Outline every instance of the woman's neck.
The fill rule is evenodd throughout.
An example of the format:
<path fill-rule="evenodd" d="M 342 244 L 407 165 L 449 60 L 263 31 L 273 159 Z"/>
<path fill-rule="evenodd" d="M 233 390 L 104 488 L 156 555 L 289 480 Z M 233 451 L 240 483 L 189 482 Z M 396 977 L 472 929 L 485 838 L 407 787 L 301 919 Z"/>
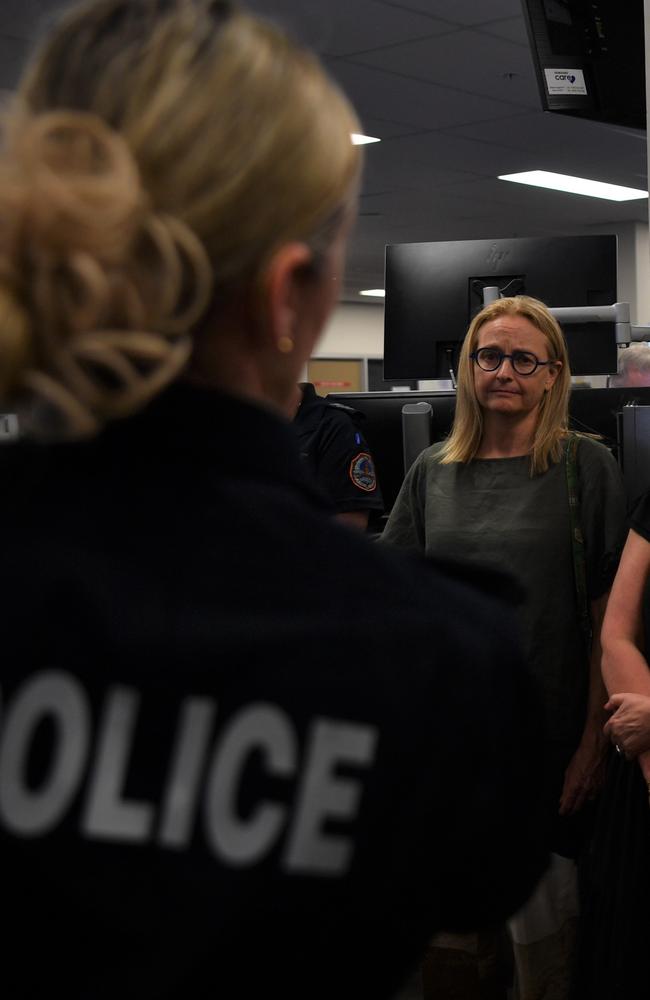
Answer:
<path fill-rule="evenodd" d="M 532 451 L 537 414 L 527 414 L 523 420 L 515 420 L 504 415 L 484 413 L 484 426 L 482 439 L 476 455 L 477 458 L 507 458 L 527 455 Z"/>

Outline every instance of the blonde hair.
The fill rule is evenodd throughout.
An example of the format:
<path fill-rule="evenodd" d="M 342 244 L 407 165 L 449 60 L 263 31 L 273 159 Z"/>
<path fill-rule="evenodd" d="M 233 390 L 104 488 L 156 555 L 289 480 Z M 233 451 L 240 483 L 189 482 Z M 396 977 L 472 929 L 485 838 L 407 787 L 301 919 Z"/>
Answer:
<path fill-rule="evenodd" d="M 564 441 L 568 432 L 568 404 L 571 380 L 566 343 L 559 325 L 543 302 L 527 296 L 518 296 L 496 300 L 484 308 L 472 321 L 462 346 L 459 359 L 457 395 L 454 421 L 452 430 L 441 451 L 442 464 L 471 461 L 477 453 L 483 436 L 483 416 L 476 394 L 474 379 L 473 362 L 470 356 L 476 348 L 480 329 L 486 323 L 503 315 L 523 317 L 533 324 L 547 339 L 550 360 L 562 363 L 554 383 L 542 399 L 530 454 L 531 475 L 547 471 L 550 462 L 560 461 Z"/>
<path fill-rule="evenodd" d="M 232 9 L 227 0 L 95 0 L 70 11 L 42 46 L 25 75 L 6 125 L 5 147 L 0 164 L 0 397 L 4 404 L 28 405 L 33 423 L 58 416 L 57 434 L 92 434 L 109 418 L 133 412 L 181 372 L 193 350 L 193 340 L 224 301 L 254 297 L 268 261 L 280 245 L 295 238 L 309 244 L 317 267 L 354 199 L 361 158 L 349 135 L 358 126 L 350 106 L 315 59 L 266 22 Z"/>

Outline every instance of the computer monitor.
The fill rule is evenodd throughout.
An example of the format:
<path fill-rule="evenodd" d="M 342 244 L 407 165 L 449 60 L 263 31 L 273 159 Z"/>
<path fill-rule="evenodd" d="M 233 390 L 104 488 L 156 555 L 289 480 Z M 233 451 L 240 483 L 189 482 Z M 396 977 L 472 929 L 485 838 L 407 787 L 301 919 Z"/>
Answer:
<path fill-rule="evenodd" d="M 640 130 L 646 130 L 644 27 L 644 0 L 524 0 L 524 10 L 543 110 L 581 117 Z"/>
<path fill-rule="evenodd" d="M 551 307 L 606 305 L 617 301 L 617 238 L 613 235 L 531 238 L 395 244 L 385 247 L 384 378 L 391 379 L 448 379 L 450 367 L 456 372 L 460 346 L 472 318 L 483 306 L 483 288 L 497 286 L 503 296 L 525 294 L 538 298 Z M 572 374 L 601 375 L 616 372 L 617 360 L 614 323 L 591 323 L 564 325 Z"/>

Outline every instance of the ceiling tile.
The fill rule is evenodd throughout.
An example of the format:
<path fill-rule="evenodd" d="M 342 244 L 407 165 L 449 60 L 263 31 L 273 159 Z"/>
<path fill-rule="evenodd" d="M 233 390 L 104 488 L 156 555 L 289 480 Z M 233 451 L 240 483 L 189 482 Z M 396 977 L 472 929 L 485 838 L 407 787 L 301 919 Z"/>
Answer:
<path fill-rule="evenodd" d="M 524 150 L 534 156 L 535 168 L 568 173 L 635 187 L 646 176 L 647 152 L 645 134 L 611 128 L 607 125 L 551 113 L 540 112 L 530 115 L 523 115 L 511 121 L 495 120 L 490 123 L 478 123 L 453 129 L 448 133 L 480 143 L 502 144 L 513 150 Z"/>
<path fill-rule="evenodd" d="M 430 141 L 429 145 L 425 146 L 422 137 L 414 141 L 407 140 L 396 140 L 368 150 L 365 163 L 363 186 L 364 196 L 370 196 L 375 192 L 403 190 L 411 193 L 411 200 L 415 203 L 413 192 L 430 189 L 433 185 L 442 188 L 467 179 L 468 175 L 463 169 L 465 165 L 460 157 L 453 158 L 449 157 L 446 162 L 436 155 L 435 136 Z M 408 163 L 408 168 L 404 169 L 404 163 Z"/>
<path fill-rule="evenodd" d="M 355 51 L 371 49 L 388 44 L 452 30 L 448 23 L 423 16 L 417 12 L 398 8 L 373 0 L 300 0 L 300 5 L 294 0 L 249 0 L 248 6 L 257 11 L 276 20 L 305 43 L 317 49 L 321 54 L 342 55 Z"/>
<path fill-rule="evenodd" d="M 470 122 L 490 120 L 512 114 L 513 105 L 429 83 L 345 60 L 327 60 L 328 65 L 336 79 L 340 82 L 362 117 L 380 114 L 388 119 L 417 128 L 432 129 L 448 128 Z"/>
<path fill-rule="evenodd" d="M 428 13 L 433 17 L 440 18 L 459 25 L 474 25 L 511 17 L 522 16 L 521 0 L 383 0 L 388 5 Z"/>
<path fill-rule="evenodd" d="M 500 173 L 529 169 L 534 155 L 523 149 L 511 148 L 496 141 L 489 143 L 474 143 L 458 134 L 430 132 L 422 135 L 399 137 L 377 148 L 377 157 L 369 161 L 371 174 L 389 173 L 404 186 L 410 186 L 412 176 L 423 170 L 428 170 L 432 176 L 440 177 L 440 183 L 444 183 L 445 172 L 454 172 L 449 181 L 477 176 L 493 177 Z M 510 118 L 510 128 L 516 127 Z"/>
<path fill-rule="evenodd" d="M 474 29 L 478 32 L 503 39 L 522 46 L 529 49 L 529 40 L 525 22 L 522 16 L 520 16 L 492 22 Z"/>
<path fill-rule="evenodd" d="M 0 31 L 5 35 L 16 38 L 26 39 L 32 36 L 36 25 L 42 14 L 41 4 L 37 0 L 2 0 L 1 7 Z"/>
<path fill-rule="evenodd" d="M 529 49 L 495 37 L 488 42 L 485 35 L 472 30 L 462 30 L 441 37 L 420 39 L 388 47 L 372 52 L 356 55 L 353 61 L 388 71 L 423 80 L 470 94 L 534 108 L 540 106 L 537 83 Z"/>
<path fill-rule="evenodd" d="M 28 49 L 26 41 L 0 35 L 0 88 L 13 90 L 19 77 L 25 61 Z"/>

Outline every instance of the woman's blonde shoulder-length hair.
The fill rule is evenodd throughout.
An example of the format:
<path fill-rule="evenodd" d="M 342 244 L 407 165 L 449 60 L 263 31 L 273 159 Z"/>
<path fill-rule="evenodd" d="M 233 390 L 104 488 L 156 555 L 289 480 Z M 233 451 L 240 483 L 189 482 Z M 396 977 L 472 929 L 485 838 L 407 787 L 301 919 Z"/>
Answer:
<path fill-rule="evenodd" d="M 470 356 L 476 348 L 480 329 L 484 324 L 501 316 L 521 316 L 533 324 L 545 337 L 548 343 L 548 360 L 561 362 L 557 377 L 542 399 L 530 454 L 530 475 L 546 472 L 551 462 L 558 462 L 562 455 L 563 443 L 568 433 L 568 404 L 571 380 L 566 343 L 559 324 L 541 301 L 524 295 L 499 299 L 487 306 L 472 320 L 460 352 L 455 417 L 451 433 L 441 449 L 440 461 L 444 464 L 471 461 L 477 453 L 483 436 L 483 414 L 477 398 L 474 381 L 473 362 Z"/>

